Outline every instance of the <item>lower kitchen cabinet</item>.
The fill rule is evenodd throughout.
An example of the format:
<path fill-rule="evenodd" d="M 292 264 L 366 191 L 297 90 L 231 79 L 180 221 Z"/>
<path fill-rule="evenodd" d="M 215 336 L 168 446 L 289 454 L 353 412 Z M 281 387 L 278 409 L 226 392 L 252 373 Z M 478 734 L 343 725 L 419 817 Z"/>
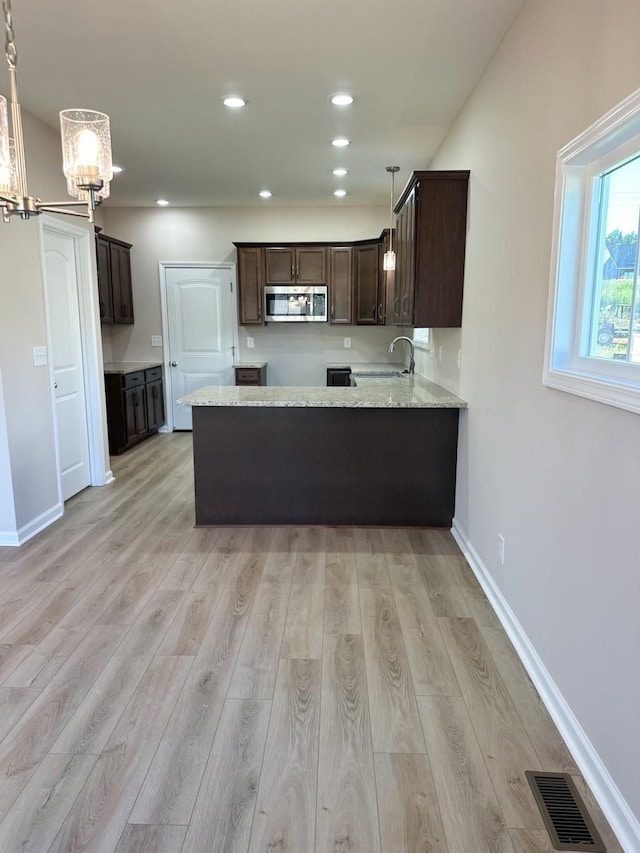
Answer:
<path fill-rule="evenodd" d="M 109 447 L 111 454 L 119 454 L 158 431 L 165 421 L 162 366 L 125 373 L 105 373 L 105 383 Z"/>
<path fill-rule="evenodd" d="M 266 363 L 260 363 L 249 365 L 234 365 L 235 381 L 235 386 L 267 386 L 266 371 L 267 367 Z"/>

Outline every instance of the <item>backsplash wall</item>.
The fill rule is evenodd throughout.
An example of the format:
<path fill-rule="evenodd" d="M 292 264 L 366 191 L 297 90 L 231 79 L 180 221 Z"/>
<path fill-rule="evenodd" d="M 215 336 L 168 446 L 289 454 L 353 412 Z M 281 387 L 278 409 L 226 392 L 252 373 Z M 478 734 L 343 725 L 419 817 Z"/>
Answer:
<path fill-rule="evenodd" d="M 264 361 L 268 363 L 267 380 L 269 385 L 317 386 L 326 384 L 326 363 L 355 364 L 365 362 L 405 362 L 405 351 L 400 344 L 393 354 L 388 353 L 388 346 L 395 336 L 404 332 L 394 327 L 334 326 L 328 324 L 271 324 L 265 327 L 239 327 L 240 361 Z M 246 345 L 247 337 L 253 337 L 255 346 L 250 350 Z M 351 338 L 351 349 L 344 349 L 344 337 Z"/>

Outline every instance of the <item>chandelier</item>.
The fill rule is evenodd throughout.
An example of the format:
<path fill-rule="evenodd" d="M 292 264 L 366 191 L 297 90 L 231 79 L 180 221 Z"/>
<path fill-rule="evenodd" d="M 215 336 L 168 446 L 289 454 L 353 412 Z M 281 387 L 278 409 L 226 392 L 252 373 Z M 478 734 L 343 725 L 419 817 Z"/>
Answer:
<path fill-rule="evenodd" d="M 10 103 L 0 94 L 0 207 L 5 222 L 9 222 L 12 214 L 26 220 L 43 212 L 61 213 L 84 217 L 93 223 L 96 206 L 109 195 L 113 175 L 109 121 L 109 117 L 103 113 L 82 109 L 63 110 L 60 114 L 60 121 L 64 171 L 69 195 L 76 200 L 46 203 L 28 194 L 21 110 L 18 98 L 16 70 L 17 56 L 13 26 L 11 0 L 2 0 L 6 37 L 6 57 L 9 70 L 10 90 Z M 75 210 L 71 208 L 85 208 L 85 210 Z"/>
<path fill-rule="evenodd" d="M 387 166 L 385 170 L 391 174 L 390 216 L 389 231 L 389 250 L 384 254 L 383 263 L 383 270 L 388 271 L 392 271 L 396 269 L 396 254 L 393 250 L 393 215 L 394 187 L 395 173 L 399 172 L 399 166 Z"/>

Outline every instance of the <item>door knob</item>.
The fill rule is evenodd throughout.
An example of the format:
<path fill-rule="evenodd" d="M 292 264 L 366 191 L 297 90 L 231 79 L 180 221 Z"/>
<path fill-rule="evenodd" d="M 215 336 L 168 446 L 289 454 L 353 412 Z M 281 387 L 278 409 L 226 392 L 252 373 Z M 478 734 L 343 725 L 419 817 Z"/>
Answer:
<path fill-rule="evenodd" d="M 177 366 L 177 362 L 173 361 L 172 360 L 171 365 L 172 367 L 176 367 Z"/>
<path fill-rule="evenodd" d="M 56 382 L 54 382 L 54 389 L 57 389 L 58 387 L 58 383 Z"/>

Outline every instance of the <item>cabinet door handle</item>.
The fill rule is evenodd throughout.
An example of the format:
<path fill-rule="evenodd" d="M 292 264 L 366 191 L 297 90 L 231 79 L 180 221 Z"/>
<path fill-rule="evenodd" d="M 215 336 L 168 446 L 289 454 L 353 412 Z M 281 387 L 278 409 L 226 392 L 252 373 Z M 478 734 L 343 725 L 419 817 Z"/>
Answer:
<path fill-rule="evenodd" d="M 334 320 L 335 318 L 335 307 L 333 304 L 331 307 L 331 319 Z"/>
<path fill-rule="evenodd" d="M 293 265 L 291 268 L 291 279 L 294 279 L 295 277 L 295 268 Z"/>
<path fill-rule="evenodd" d="M 378 308 L 378 319 L 380 323 L 384 323 L 385 319 L 383 315 L 383 306 L 381 302 Z"/>

